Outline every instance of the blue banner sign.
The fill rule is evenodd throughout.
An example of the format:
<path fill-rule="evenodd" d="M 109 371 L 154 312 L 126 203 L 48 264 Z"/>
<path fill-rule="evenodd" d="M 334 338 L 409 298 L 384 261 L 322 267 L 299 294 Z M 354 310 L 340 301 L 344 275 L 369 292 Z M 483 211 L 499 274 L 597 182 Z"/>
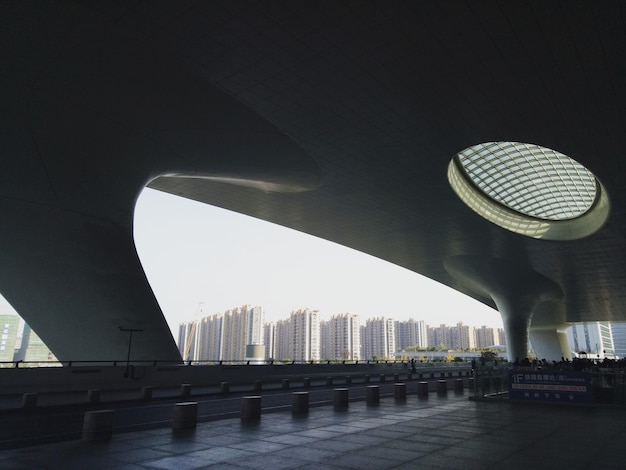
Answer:
<path fill-rule="evenodd" d="M 565 371 L 545 371 L 535 370 L 531 371 L 517 370 L 509 373 L 509 399 L 536 401 L 554 401 L 570 403 L 591 403 L 592 397 L 590 375 L 586 373 Z"/>

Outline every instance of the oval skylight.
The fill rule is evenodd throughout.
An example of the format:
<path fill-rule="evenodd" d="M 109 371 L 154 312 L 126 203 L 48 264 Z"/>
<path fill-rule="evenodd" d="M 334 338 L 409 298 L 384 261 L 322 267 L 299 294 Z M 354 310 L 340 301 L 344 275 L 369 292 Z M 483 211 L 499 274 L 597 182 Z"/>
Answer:
<path fill-rule="evenodd" d="M 584 166 L 560 152 L 533 144 L 513 142 L 488 142 L 469 147 L 458 153 L 449 166 L 448 177 L 454 190 L 469 207 L 490 221 L 515 232 L 536 238 L 557 239 L 574 239 L 589 235 L 601 227 L 608 217 L 609 205 L 605 190 L 595 176 Z"/>

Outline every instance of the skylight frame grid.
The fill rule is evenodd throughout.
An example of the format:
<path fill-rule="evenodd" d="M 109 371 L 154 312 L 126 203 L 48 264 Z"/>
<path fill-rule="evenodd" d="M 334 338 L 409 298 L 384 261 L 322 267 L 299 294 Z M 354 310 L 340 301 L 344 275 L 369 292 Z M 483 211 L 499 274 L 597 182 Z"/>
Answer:
<path fill-rule="evenodd" d="M 595 200 L 597 188 L 595 177 L 586 168 L 559 152 L 535 145 L 512 142 L 491 142 L 466 149 L 458 154 L 459 162 L 470 179 L 487 196 L 511 209 L 532 217 L 549 220 L 567 220 L 581 216 L 592 207 Z"/>

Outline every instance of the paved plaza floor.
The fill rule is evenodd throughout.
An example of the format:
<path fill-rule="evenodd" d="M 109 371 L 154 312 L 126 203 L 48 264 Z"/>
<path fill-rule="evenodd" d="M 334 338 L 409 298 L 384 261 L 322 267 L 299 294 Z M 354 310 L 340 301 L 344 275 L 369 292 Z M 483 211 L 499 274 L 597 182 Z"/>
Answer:
<path fill-rule="evenodd" d="M 175 432 L 168 428 L 114 434 L 110 442 L 100 443 L 73 441 L 0 451 L 0 469 L 172 469 L 179 470 L 203 468 L 236 469 L 427 469 L 431 468 L 454 469 L 621 469 L 626 468 L 624 446 L 626 439 L 626 412 L 623 408 L 553 406 L 530 404 L 470 402 L 466 395 L 450 395 L 446 398 L 431 394 L 427 400 L 411 396 L 404 402 L 397 402 L 392 398 L 381 399 L 380 407 L 367 406 L 365 402 L 352 402 L 346 411 L 335 411 L 332 406 L 313 407 L 307 417 L 292 417 L 290 412 L 265 413 L 257 425 L 242 424 L 238 418 L 200 423 L 194 431 Z"/>

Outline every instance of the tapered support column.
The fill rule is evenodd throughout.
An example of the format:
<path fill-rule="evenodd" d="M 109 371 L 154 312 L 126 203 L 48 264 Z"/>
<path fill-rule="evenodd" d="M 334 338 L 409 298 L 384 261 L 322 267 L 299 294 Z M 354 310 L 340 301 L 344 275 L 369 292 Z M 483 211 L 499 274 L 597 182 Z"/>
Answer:
<path fill-rule="evenodd" d="M 517 358 L 521 359 L 528 357 L 529 330 L 535 304 L 536 303 L 528 299 L 522 299 L 511 296 L 505 296 L 501 294 L 493 297 L 502 318 L 505 335 L 508 360 L 512 362 Z"/>
<path fill-rule="evenodd" d="M 443 265 L 450 274 L 467 288 L 481 296 L 492 299 L 501 315 L 506 336 L 508 361 L 528 357 L 529 330 L 534 313 L 541 304 L 562 299 L 563 295 L 562 291 L 556 283 L 536 271 L 523 260 L 510 260 L 479 256 L 455 256 L 446 260 Z M 549 315 L 552 321 L 547 321 L 546 312 L 542 310 L 539 324 L 555 323 L 554 317 Z"/>

